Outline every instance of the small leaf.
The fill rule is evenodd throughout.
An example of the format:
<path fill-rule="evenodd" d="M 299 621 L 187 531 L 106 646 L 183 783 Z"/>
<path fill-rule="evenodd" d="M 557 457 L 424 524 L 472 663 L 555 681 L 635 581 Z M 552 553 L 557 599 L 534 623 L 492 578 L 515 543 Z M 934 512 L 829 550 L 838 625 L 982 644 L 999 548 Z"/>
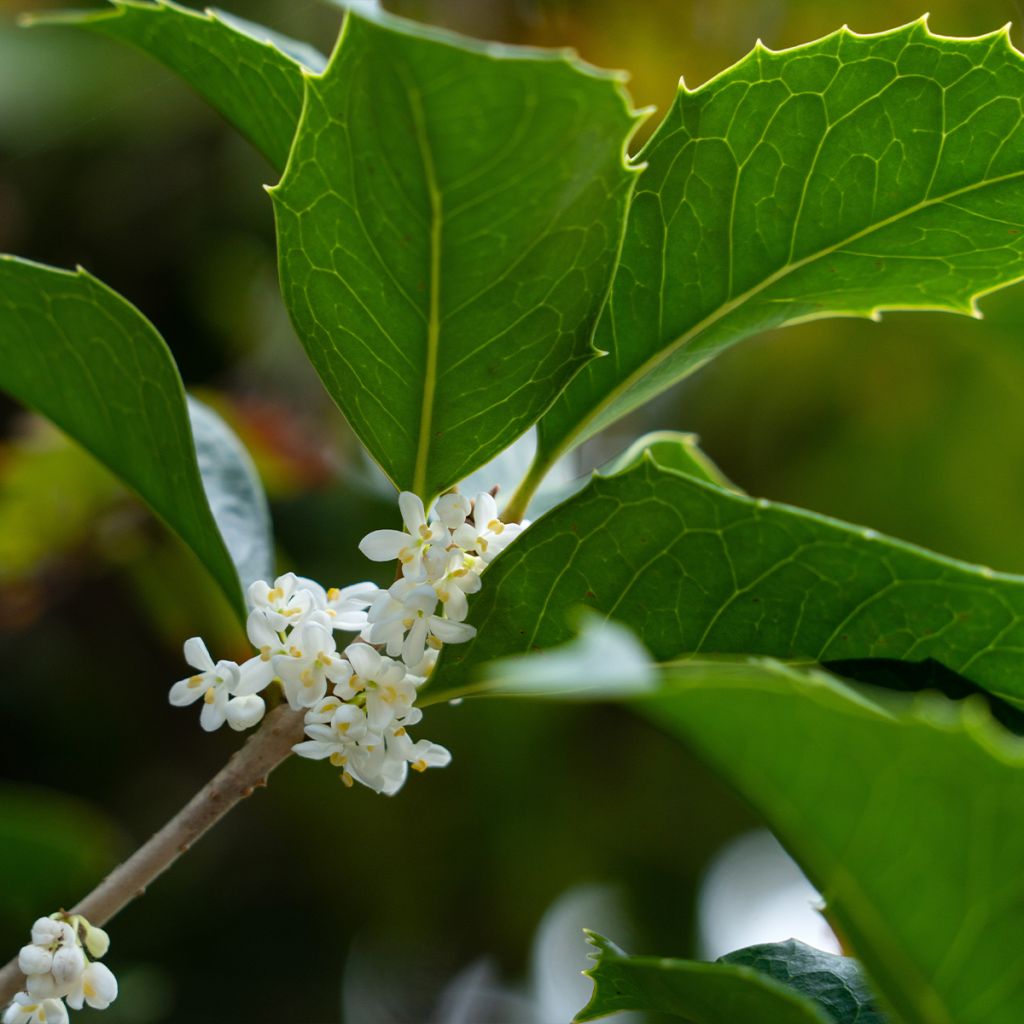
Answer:
<path fill-rule="evenodd" d="M 284 178 L 272 192 L 277 222 L 283 293 L 299 335 L 325 385 L 377 462 L 396 485 L 429 498 L 483 465 L 537 421 L 577 370 L 595 355 L 590 339 L 608 289 L 634 173 L 624 163 L 624 144 L 637 123 L 618 76 L 596 71 L 563 53 L 483 44 L 387 16 L 349 13 L 337 50 L 323 76 L 308 76 L 304 112 Z"/>
<path fill-rule="evenodd" d="M 903 1024 L 1018 1024 L 1024 1000 L 1024 973 L 1020 969 L 1020 933 L 1024 904 L 1024 821 L 1018 811 L 1024 796 L 1024 743 L 997 727 L 979 702 L 952 703 L 939 697 L 909 699 L 875 690 L 879 700 L 820 672 L 802 671 L 769 662 L 751 662 L 745 665 L 696 664 L 667 670 L 663 695 L 635 701 L 633 707 L 685 742 L 733 785 L 764 817 L 825 899 L 829 917 L 863 965 L 876 989 Z"/>
<path fill-rule="evenodd" d="M 85 28 L 129 43 L 143 50 L 178 74 L 254 144 L 278 171 L 283 170 L 301 113 L 303 93 L 303 67 L 319 72 L 327 61 L 315 49 L 249 21 L 211 9 L 202 13 L 166 0 L 151 3 L 140 0 L 111 0 L 112 10 L 33 15 L 22 20 L 28 25 L 69 25 Z"/>
<path fill-rule="evenodd" d="M 171 354 L 155 329 L 133 306 L 83 270 L 72 273 L 0 255 L 0 387 L 53 422 L 133 488 L 201 560 L 241 616 L 246 610 L 238 575 L 204 492 L 182 384 Z M 235 487 L 247 471 L 220 429 L 215 439 L 208 415 L 200 425 L 205 464 L 211 472 L 210 487 L 218 510 L 225 508 L 226 487 Z M 235 545 L 240 538 L 238 518 L 228 526 Z M 264 540 L 255 540 L 245 563 Z M 252 513 L 259 520 L 258 506 Z"/>
<path fill-rule="evenodd" d="M 594 980 L 595 988 L 590 1002 L 573 1019 L 578 1022 L 590 1021 L 625 1009 L 659 1012 L 695 1024 L 847 1024 L 831 1019 L 811 1001 L 757 970 L 741 965 L 704 963 L 661 958 L 629 956 L 602 936 L 588 931 L 588 940 L 598 949 L 596 965 L 586 973 Z"/>
<path fill-rule="evenodd" d="M 646 165 L 632 203 L 618 273 L 595 340 L 610 356 L 586 366 L 539 425 L 540 442 L 534 480 L 563 452 L 647 400 L 743 337 L 781 325 L 824 316 L 877 316 L 881 310 L 918 308 L 977 314 L 977 297 L 1020 279 L 1024 272 L 1024 146 L 1019 98 L 1024 90 L 1024 63 L 1004 30 L 972 40 L 934 36 L 923 19 L 896 30 L 866 37 L 844 29 L 818 41 L 775 53 L 759 44 L 745 59 L 694 91 L 681 85 L 676 101 L 636 160 Z"/>
<path fill-rule="evenodd" d="M 835 1024 L 886 1024 L 887 1019 L 880 1011 L 857 960 L 822 951 L 795 939 L 780 943 L 760 944 L 735 951 L 719 958 L 719 963 L 747 966 L 798 992 L 821 1007 Z"/>
<path fill-rule="evenodd" d="M 672 470 L 738 493 L 739 489 L 729 481 L 714 462 L 700 449 L 698 435 L 673 431 L 655 431 L 638 438 L 627 450 L 600 468 L 600 475 L 609 476 L 632 468 L 646 456 L 663 469 Z"/>
<path fill-rule="evenodd" d="M 254 463 L 241 441 L 215 411 L 192 396 L 188 396 L 187 401 L 198 465 L 208 504 L 236 568 L 243 589 L 255 580 L 268 580 L 274 577 L 274 556 L 271 521 L 267 500 Z"/>
<path fill-rule="evenodd" d="M 484 662 L 554 646 L 571 637 L 570 614 L 582 605 L 631 626 L 659 661 L 696 654 L 762 654 L 792 660 L 818 661 L 863 658 L 935 660 L 1007 701 L 1024 704 L 1020 652 L 1024 644 L 1024 579 L 959 562 L 814 513 L 748 497 L 660 467 L 649 458 L 617 476 L 595 478 L 585 489 L 534 523 L 490 565 L 482 592 L 472 599 L 469 618 L 479 634 L 466 644 L 446 648 L 437 671 L 440 688 L 464 689 Z"/>

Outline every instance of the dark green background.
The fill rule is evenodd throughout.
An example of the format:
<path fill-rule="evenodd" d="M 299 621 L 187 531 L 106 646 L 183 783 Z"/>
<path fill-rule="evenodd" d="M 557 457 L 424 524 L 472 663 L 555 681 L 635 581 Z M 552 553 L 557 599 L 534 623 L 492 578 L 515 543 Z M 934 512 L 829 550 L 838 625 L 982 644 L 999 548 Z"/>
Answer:
<path fill-rule="evenodd" d="M 492 954 L 509 982 L 523 976 L 532 934 L 549 903 L 571 884 L 597 881 L 620 885 L 628 897 L 643 952 L 691 955 L 695 879 L 723 840 L 754 822 L 743 806 L 671 741 L 614 709 L 538 707 L 497 702 L 432 711 L 420 732 L 453 748 L 453 767 L 415 778 L 394 801 L 343 788 L 326 767 L 295 761 L 114 923 L 111 964 L 123 981 L 123 995 L 105 1021 L 221 1020 L 274 1021 L 336 1021 L 342 968 L 355 935 L 390 951 L 395 975 L 422 978 L 415 996 L 429 1007 L 446 977 L 482 953 Z M 362 486 L 355 444 L 306 363 L 277 298 L 270 205 L 260 186 L 275 179 L 269 167 L 165 70 L 114 43 L 66 30 L 15 31 L 12 17 L 26 5 L 0 1 L 0 250 L 64 266 L 80 263 L 146 311 L 169 341 L 188 384 L 218 403 L 255 451 L 273 501 L 283 566 L 341 584 L 365 575 L 355 543 L 390 512 Z M 220 656 L 246 656 L 228 611 L 192 560 L 98 469 L 8 403 L 0 405 L 0 750 L 0 953 L 14 953 L 34 916 L 73 900 L 199 787 L 239 742 L 235 735 L 204 736 L 191 713 L 168 708 L 165 690 L 185 671 L 179 643 L 202 631 Z M 1024 288 L 983 300 L 986 320 L 890 314 L 883 322 L 820 321 L 739 346 L 586 452 L 595 463 L 646 429 L 694 429 L 731 478 L 751 493 L 809 506 L 999 569 L 1024 571 L 1019 525 L 1024 511 Z M 693 86 L 743 55 L 759 35 L 773 48 L 805 41 L 847 22 L 858 31 L 880 30 L 919 16 L 918 0 L 841 4 L 760 2 L 409 0 L 391 9 L 489 38 L 574 46 L 593 63 L 630 69 L 636 102 L 666 106 L 682 73 Z M 231 10 L 329 48 L 338 11 L 306 0 L 240 0 Z M 978 35 L 1021 15 L 1015 3 L 932 3 L 934 30 Z"/>

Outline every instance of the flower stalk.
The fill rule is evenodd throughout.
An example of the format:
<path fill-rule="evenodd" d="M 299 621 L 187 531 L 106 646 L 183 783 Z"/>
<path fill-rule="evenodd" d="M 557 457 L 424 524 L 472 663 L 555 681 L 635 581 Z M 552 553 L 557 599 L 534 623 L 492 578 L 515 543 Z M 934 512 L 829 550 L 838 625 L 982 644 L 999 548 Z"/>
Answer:
<path fill-rule="evenodd" d="M 245 745 L 235 753 L 224 768 L 192 798 L 186 806 L 125 861 L 111 872 L 99 885 L 72 908 L 70 913 L 83 916 L 96 926 L 102 926 L 138 896 L 231 809 L 256 789 L 265 785 L 270 772 L 286 759 L 303 734 L 303 715 L 283 705 L 271 712 Z M 24 977 L 16 957 L 0 970 L 0 1008 L 8 1003 L 24 984 Z"/>

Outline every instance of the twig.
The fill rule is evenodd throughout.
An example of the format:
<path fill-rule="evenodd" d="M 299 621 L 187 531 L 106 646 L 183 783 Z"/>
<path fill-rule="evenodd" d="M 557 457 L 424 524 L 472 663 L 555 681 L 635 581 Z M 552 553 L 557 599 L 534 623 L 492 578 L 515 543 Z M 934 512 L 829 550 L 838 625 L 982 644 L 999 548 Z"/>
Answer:
<path fill-rule="evenodd" d="M 148 886 L 240 801 L 265 784 L 269 773 L 288 757 L 294 744 L 301 740 L 303 732 L 303 712 L 292 711 L 286 704 L 271 711 L 258 730 L 217 775 L 175 816 L 69 911 L 84 916 L 91 924 L 102 926 L 136 897 L 141 896 Z M 15 958 L 0 970 L 0 1007 L 5 1006 L 24 985 L 24 977 Z"/>

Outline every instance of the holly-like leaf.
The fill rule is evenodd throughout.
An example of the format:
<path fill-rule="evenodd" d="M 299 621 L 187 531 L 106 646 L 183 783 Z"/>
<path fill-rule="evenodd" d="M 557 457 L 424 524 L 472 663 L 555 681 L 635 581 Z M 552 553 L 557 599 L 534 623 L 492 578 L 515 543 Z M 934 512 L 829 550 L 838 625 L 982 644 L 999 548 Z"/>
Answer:
<path fill-rule="evenodd" d="M 659 661 L 698 653 L 755 654 L 810 661 L 877 658 L 919 661 L 931 658 L 1006 700 L 1024 705 L 1021 651 L 1024 647 L 1024 579 L 955 561 L 867 530 L 795 508 L 745 496 L 661 467 L 648 458 L 617 476 L 601 477 L 532 525 L 490 565 L 482 592 L 472 599 L 469 620 L 479 631 L 471 642 L 446 648 L 437 671 L 438 687 L 461 690 L 470 684 L 484 662 L 558 645 L 571 637 L 570 614 L 581 605 L 631 626 Z"/>
<path fill-rule="evenodd" d="M 310 45 L 287 38 L 265 27 L 213 9 L 199 12 L 166 0 L 110 0 L 113 9 L 36 15 L 23 19 L 26 25 L 75 25 L 131 44 L 148 53 L 181 77 L 251 141 L 278 171 L 283 170 L 302 109 L 304 68 L 317 72 L 323 68 L 326 59 Z"/>
<path fill-rule="evenodd" d="M 594 356 L 591 335 L 606 296 L 621 234 L 624 209 L 636 175 L 624 162 L 624 144 L 637 122 L 617 75 L 599 72 L 564 54 L 479 43 L 386 16 L 349 13 L 335 54 L 323 76 L 308 76 L 304 112 L 284 178 L 272 192 L 277 222 L 283 292 L 297 330 L 325 385 L 377 462 L 396 485 L 428 497 L 457 482 L 502 450 L 539 418 L 577 370 Z"/>
<path fill-rule="evenodd" d="M 662 1013 L 693 1024 L 853 1024 L 829 1018 L 815 1003 L 756 969 L 744 965 L 716 964 L 652 957 L 629 956 L 607 939 L 589 931 L 588 939 L 597 949 L 596 965 L 586 972 L 593 979 L 595 986 L 591 1001 L 573 1018 L 577 1022 L 591 1021 L 623 1010 L 638 1010 Z"/>
<path fill-rule="evenodd" d="M 182 383 L 170 352 L 153 326 L 129 303 L 83 270 L 72 273 L 9 257 L 0 257 L 0 388 L 45 416 L 128 483 L 193 551 L 210 572 L 238 613 L 245 616 L 245 602 L 239 580 L 266 566 L 269 526 L 259 484 L 239 441 L 208 411 L 194 406 L 203 469 L 208 473 L 209 501 L 203 484 Z M 213 513 L 223 514 L 231 550 L 240 558 L 237 570 Z M 237 505 L 240 498 L 249 504 L 244 510 Z"/>
<path fill-rule="evenodd" d="M 611 356 L 586 366 L 539 425 L 539 449 L 530 487 L 562 452 L 641 404 L 743 337 L 781 325 L 824 316 L 877 316 L 882 310 L 920 308 L 977 315 L 976 298 L 1024 276 L 1024 123 L 1019 100 L 1024 90 L 1024 63 L 1004 30 L 972 40 L 934 36 L 923 20 L 893 31 L 865 36 L 843 29 L 821 40 L 777 53 L 759 45 L 743 61 L 693 91 L 683 86 L 662 124 L 636 159 L 646 165 L 633 199 L 618 272 L 595 342 Z"/>
<path fill-rule="evenodd" d="M 875 989 L 903 1024 L 1017 1024 L 1024 1004 L 1024 978 L 1020 954 L 1020 924 L 1024 908 L 1024 821 L 1018 811 L 1024 796 L 1024 743 L 995 725 L 980 701 L 954 703 L 933 695 L 911 699 L 876 690 L 877 698 L 817 671 L 799 671 L 771 662 L 735 665 L 694 664 L 667 670 L 663 695 L 633 702 L 636 708 L 688 744 L 759 810 L 823 896 L 829 918 L 864 966 Z"/>
<path fill-rule="evenodd" d="M 822 951 L 792 938 L 786 942 L 761 944 L 735 951 L 719 958 L 718 963 L 750 967 L 808 998 L 825 1010 L 829 1019 L 837 1024 L 886 1024 L 887 1018 L 883 1015 L 856 959 Z"/>

